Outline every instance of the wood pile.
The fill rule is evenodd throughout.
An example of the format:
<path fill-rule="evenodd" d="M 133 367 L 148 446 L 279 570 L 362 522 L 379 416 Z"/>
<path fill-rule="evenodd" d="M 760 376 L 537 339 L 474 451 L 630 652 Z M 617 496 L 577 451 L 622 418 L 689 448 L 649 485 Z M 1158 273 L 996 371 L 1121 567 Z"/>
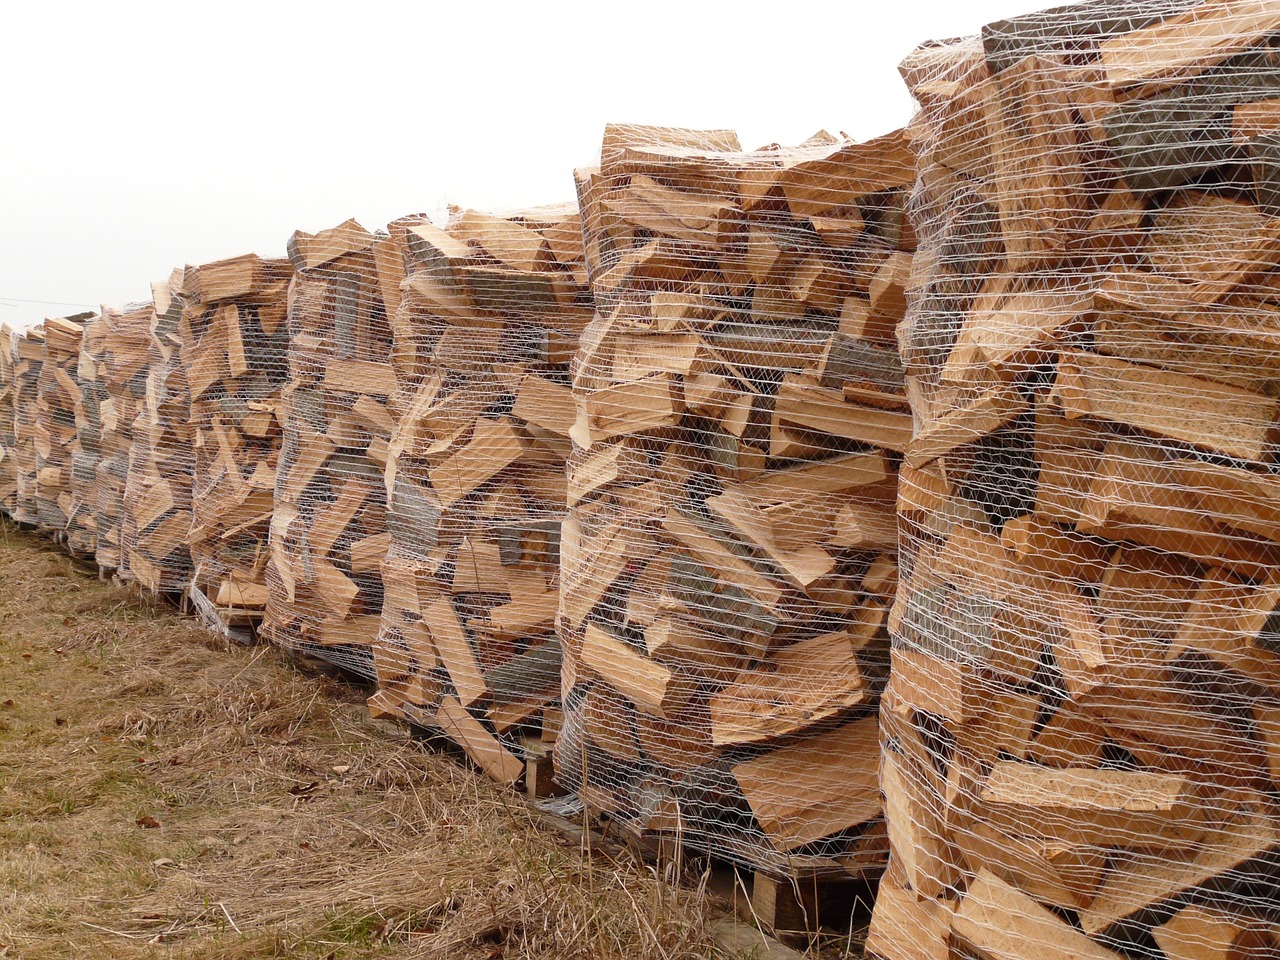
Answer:
<path fill-rule="evenodd" d="M 122 524 L 122 564 L 129 578 L 155 594 L 182 592 L 191 580 L 191 558 L 187 544 L 192 523 L 191 503 L 194 433 L 191 423 L 189 393 L 181 353 L 182 296 L 185 272 L 179 268 L 165 281 L 152 283 L 153 296 L 148 327 L 144 397 L 132 430 L 132 442 L 125 489 Z"/>
<path fill-rule="evenodd" d="M 89 531 L 84 529 L 71 530 L 73 520 L 83 521 L 83 517 L 76 517 L 71 490 L 74 459 L 79 450 L 75 419 L 75 406 L 80 394 L 77 372 L 84 325 L 94 314 L 85 313 L 67 317 L 47 319 L 44 323 L 45 351 L 38 378 L 35 445 L 36 457 L 36 512 L 39 525 L 64 534 L 82 544 Z"/>
<path fill-rule="evenodd" d="M 887 848 L 878 790 L 878 704 L 888 660 L 887 616 L 897 578 L 895 504 L 898 463 L 912 431 L 894 340 L 915 242 L 905 220 L 906 189 L 914 180 L 913 162 L 903 130 L 862 144 L 821 133 L 798 147 L 742 151 L 734 133 L 610 125 L 605 134 L 600 168 L 578 172 L 586 248 L 598 316 L 585 335 L 572 382 L 576 410 L 563 539 L 563 584 L 558 621 L 564 651 L 564 725 L 555 753 L 557 778 L 599 812 L 759 870 L 758 885 L 771 876 L 861 875 L 884 866 Z"/>
<path fill-rule="evenodd" d="M 44 354 L 44 329 L 42 324 L 18 332 L 13 342 L 12 358 L 14 381 L 14 448 L 16 464 L 16 497 L 12 518 L 20 523 L 36 524 L 38 520 L 36 489 L 37 473 L 36 439 L 38 420 L 37 413 L 39 376 Z"/>
<path fill-rule="evenodd" d="M 900 477 L 903 579 L 891 620 L 894 637 L 891 679 L 882 714 L 882 779 L 892 856 L 876 909 L 867 953 L 885 960 L 964 957 L 1183 960 L 1275 956 L 1280 939 L 1280 566 L 1280 470 L 1275 442 L 1280 399 L 1280 219 L 1276 218 L 1273 132 L 1280 129 L 1280 6 L 1218 0 L 1207 3 L 1092 3 L 992 24 L 976 39 L 923 46 L 901 68 L 921 108 L 910 130 L 920 163 L 913 210 L 920 248 L 901 344 L 917 424 Z"/>
<path fill-rule="evenodd" d="M 15 361 L 14 352 L 15 331 L 8 323 L 0 324 L 0 512 L 11 516 L 16 508 L 17 490 L 17 469 L 16 442 L 14 432 L 14 400 L 16 389 L 14 374 Z"/>
<path fill-rule="evenodd" d="M 495 780 L 514 784 L 525 774 L 525 761 L 545 753 L 558 725 L 560 650 L 555 634 L 560 530 L 566 502 L 565 469 L 574 410 L 567 372 L 582 331 L 592 317 L 577 209 L 567 204 L 498 215 L 454 208 L 443 230 L 419 216 L 389 226 L 405 277 L 397 310 L 388 296 L 387 314 L 394 317 L 394 425 L 387 469 L 391 543 L 383 574 L 386 591 L 382 625 L 375 654 L 379 690 L 369 703 L 375 714 L 401 717 L 445 731 Z"/>
<path fill-rule="evenodd" d="M 235 613 L 261 612 L 267 601 L 266 571 L 270 557 L 268 543 L 282 431 L 279 419 L 280 395 L 287 377 L 286 295 L 293 268 L 287 259 L 264 259 L 252 254 L 188 268 L 183 283 L 183 310 L 180 328 L 182 362 L 186 370 L 194 432 L 193 519 L 189 547 L 194 565 L 192 597 L 205 600 L 225 620 Z"/>
<path fill-rule="evenodd" d="M 96 558 L 98 515 L 99 511 L 97 469 L 101 456 L 101 406 L 106 397 L 106 384 L 102 377 L 104 344 L 107 331 L 107 319 L 99 313 L 90 317 L 83 327 L 76 379 L 79 389 L 74 411 L 76 426 L 77 444 L 72 457 L 71 488 L 71 511 L 68 529 L 68 544 L 78 555 Z"/>
<path fill-rule="evenodd" d="M 101 353 L 95 378 L 102 383 L 103 397 L 99 406 L 100 430 L 99 458 L 96 467 L 97 500 L 96 557 L 99 568 L 117 571 L 124 579 L 129 577 L 122 550 L 125 492 L 133 443 L 133 426 L 143 406 L 146 391 L 147 355 L 151 310 L 150 303 L 135 303 L 119 309 L 104 306 L 101 311 L 103 322 Z"/>
<path fill-rule="evenodd" d="M 377 238 L 353 219 L 315 234 L 295 232 L 287 248 L 296 273 L 288 298 L 288 384 L 283 393 L 283 440 L 270 535 L 271 559 L 264 630 L 274 643 L 325 658 L 362 675 L 373 676 L 371 648 L 379 630 L 383 592 L 381 566 L 389 545 L 384 474 L 391 428 L 388 400 L 395 383 L 390 359 L 392 337 L 383 296 L 398 296 L 404 269 L 380 272 L 380 267 L 399 258 L 388 237 Z"/>

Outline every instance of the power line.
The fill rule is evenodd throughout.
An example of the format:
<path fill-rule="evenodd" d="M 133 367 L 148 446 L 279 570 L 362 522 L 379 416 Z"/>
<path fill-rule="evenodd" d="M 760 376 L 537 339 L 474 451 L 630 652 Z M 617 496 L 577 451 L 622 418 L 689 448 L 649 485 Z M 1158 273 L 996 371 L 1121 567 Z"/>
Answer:
<path fill-rule="evenodd" d="M 9 301 L 2 305 L 29 304 L 64 306 L 95 307 L 98 305 L 86 303 L 67 301 L 53 301 L 21 298 L 6 296 L 0 296 L 0 301 Z"/>

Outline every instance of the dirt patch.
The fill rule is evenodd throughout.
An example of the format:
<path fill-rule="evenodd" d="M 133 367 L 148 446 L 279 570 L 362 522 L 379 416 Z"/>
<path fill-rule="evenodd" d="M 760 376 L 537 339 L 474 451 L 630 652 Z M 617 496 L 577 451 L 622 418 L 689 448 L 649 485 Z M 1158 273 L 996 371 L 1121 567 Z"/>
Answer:
<path fill-rule="evenodd" d="M 274 650 L 235 648 L 167 610 L 81 573 L 55 547 L 5 524 L 0 533 L 0 958 L 74 957 L 299 958 L 427 957 L 468 958 L 690 958 L 716 955 L 706 932 L 705 898 L 696 891 L 670 888 L 634 861 L 602 861 L 538 820 L 524 802 L 479 777 L 454 757 L 425 750 L 402 730 L 368 719 L 360 691 L 298 667 Z"/>

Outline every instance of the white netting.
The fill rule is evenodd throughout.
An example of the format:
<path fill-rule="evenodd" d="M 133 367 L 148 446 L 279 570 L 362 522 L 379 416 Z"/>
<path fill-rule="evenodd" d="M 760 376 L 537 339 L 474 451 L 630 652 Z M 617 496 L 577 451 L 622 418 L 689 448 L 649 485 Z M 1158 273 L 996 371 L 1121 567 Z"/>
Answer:
<path fill-rule="evenodd" d="M 260 612 L 267 600 L 266 572 L 269 560 L 268 542 L 281 437 L 279 417 L 280 395 L 287 376 L 286 296 L 292 269 L 288 261 L 247 255 L 187 269 L 180 328 L 182 362 L 186 369 L 194 434 L 193 524 L 188 545 L 194 565 L 194 590 L 223 612 Z"/>
<path fill-rule="evenodd" d="M 23 523 L 34 524 L 38 523 L 37 490 L 37 459 L 36 450 L 38 386 L 44 351 L 44 333 L 42 324 L 17 333 L 14 339 L 12 353 L 14 384 L 14 448 L 16 463 L 16 496 L 12 518 Z"/>
<path fill-rule="evenodd" d="M 99 504 L 97 470 L 101 455 L 101 405 L 106 396 L 105 379 L 101 376 L 107 321 L 100 313 L 88 319 L 83 328 L 76 376 L 79 392 L 75 405 L 77 448 L 73 454 L 71 481 L 72 511 L 68 530 L 69 546 L 83 557 L 96 558 Z"/>
<path fill-rule="evenodd" d="M 77 373 L 84 324 L 95 314 L 86 313 L 68 317 L 48 319 L 44 322 L 45 352 L 37 382 L 37 417 L 35 443 L 36 461 L 36 513 L 38 523 L 43 527 L 66 534 L 70 545 L 83 545 L 93 529 L 85 526 L 86 516 L 75 512 L 72 494 L 72 476 L 76 457 L 80 451 L 76 428 L 75 407 L 80 395 Z"/>
<path fill-rule="evenodd" d="M 392 547 L 384 565 L 386 598 L 375 658 L 379 690 L 369 703 L 374 711 L 442 729 L 494 778 L 513 783 L 523 774 L 522 758 L 554 735 L 559 686 L 559 646 L 555 637 L 560 523 L 565 509 L 565 462 L 573 413 L 567 370 L 582 330 L 591 318 L 577 211 L 570 205 L 496 215 L 454 208 L 443 230 L 420 216 L 391 223 L 391 239 L 407 275 L 394 323 L 395 421 L 387 472 Z"/>
<path fill-rule="evenodd" d="M 679 834 L 686 844 L 773 874 L 858 876 L 883 864 L 887 849 L 877 785 L 877 707 L 888 658 L 887 614 L 897 574 L 894 511 L 897 465 L 912 428 L 893 340 L 914 243 L 903 212 L 914 169 L 902 130 L 863 144 L 823 133 L 796 147 L 742 151 L 733 132 L 611 126 L 605 132 L 600 168 L 578 172 L 588 262 L 597 313 L 577 356 L 572 384 L 576 410 L 564 536 L 559 632 L 564 649 L 564 725 L 555 753 L 558 778 L 593 807 L 648 832 Z"/>
<path fill-rule="evenodd" d="M 95 379 L 102 384 L 102 398 L 99 405 L 100 438 L 99 459 L 96 465 L 97 505 L 96 538 L 96 558 L 100 567 L 117 571 L 123 578 L 128 576 L 121 549 L 125 491 L 133 442 L 133 425 L 143 405 L 146 389 L 148 332 L 152 305 L 139 303 L 120 309 L 102 307 L 103 333 L 100 358 L 96 363 Z"/>
<path fill-rule="evenodd" d="M 386 274 L 390 239 L 376 237 L 353 220 L 316 234 L 294 233 L 288 252 L 296 271 L 288 299 L 288 382 L 282 402 L 283 441 L 271 530 L 271 555 L 265 625 L 272 642 L 321 657 L 367 677 L 374 673 L 370 648 L 378 633 L 383 595 L 381 564 L 389 543 L 384 472 L 392 421 L 386 405 L 395 383 L 391 362 L 391 331 L 383 296 L 398 297 L 403 269 Z"/>
<path fill-rule="evenodd" d="M 15 372 L 15 331 L 7 324 L 0 324 L 0 511 L 11 516 L 16 508 L 18 482 L 15 428 L 15 409 L 14 404 L 16 393 Z"/>
<path fill-rule="evenodd" d="M 920 240 L 901 345 L 917 427 L 901 475 L 902 581 L 893 615 L 892 674 L 882 713 L 884 795 L 892 855 L 875 914 L 868 952 L 888 960 L 953 957 L 1177 960 L 1275 956 L 1280 946 L 1280 818 L 1280 635 L 1277 631 L 1280 477 L 1274 440 L 1280 393 L 1280 220 L 1275 219 L 1280 98 L 1280 4 L 1256 2 L 1096 2 L 989 25 L 979 38 L 922 46 L 901 68 L 921 108 L 910 129 L 920 163 L 911 216 Z"/>
<path fill-rule="evenodd" d="M 185 370 L 180 354 L 185 270 L 175 269 L 168 280 L 152 284 L 153 295 L 147 333 L 144 395 L 132 427 L 132 441 L 125 487 L 121 533 L 121 563 L 127 577 L 154 593 L 180 593 L 190 582 L 192 565 L 187 545 L 192 523 L 191 505 L 194 440 Z"/>

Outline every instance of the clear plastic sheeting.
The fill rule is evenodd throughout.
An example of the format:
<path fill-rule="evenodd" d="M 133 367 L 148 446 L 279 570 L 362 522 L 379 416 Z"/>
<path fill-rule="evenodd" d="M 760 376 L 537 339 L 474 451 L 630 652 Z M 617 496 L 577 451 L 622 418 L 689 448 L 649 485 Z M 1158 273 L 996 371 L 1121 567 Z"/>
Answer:
<path fill-rule="evenodd" d="M 268 541 L 281 440 L 280 395 L 287 376 L 286 296 L 292 270 L 288 259 L 264 259 L 252 254 L 189 268 L 184 279 L 181 357 L 186 370 L 195 440 L 193 475 L 193 522 L 189 544 L 194 567 L 192 591 L 201 607 L 224 618 L 262 612 L 267 600 Z"/>
<path fill-rule="evenodd" d="M 16 496 L 12 518 L 20 523 L 38 524 L 36 439 L 38 420 L 37 412 L 39 379 L 44 353 L 44 330 L 41 324 L 19 332 L 14 338 L 12 353 L 14 381 L 14 448 L 16 463 Z"/>
<path fill-rule="evenodd" d="M 103 394 L 99 409 L 100 427 L 100 457 L 96 466 L 97 501 L 96 558 L 101 569 L 116 571 L 124 580 L 130 577 L 121 548 L 126 485 L 133 442 L 133 426 L 143 406 L 146 390 L 148 337 L 152 309 L 150 303 L 133 303 L 122 309 L 102 307 L 103 328 L 100 359 L 94 376 L 102 385 Z"/>
<path fill-rule="evenodd" d="M 403 270 L 383 283 L 378 264 L 391 255 L 389 238 L 375 236 L 353 220 L 315 234 L 295 232 L 287 249 L 296 272 L 288 298 L 288 383 L 282 401 L 283 440 L 271 532 L 265 631 L 273 643 L 326 659 L 360 675 L 373 676 L 372 647 L 379 629 L 383 592 L 381 566 L 389 545 L 384 472 L 391 429 L 388 399 L 395 386 L 390 358 L 392 339 L 384 299 L 384 288 L 397 293 Z"/>
<path fill-rule="evenodd" d="M 389 229 L 407 274 L 394 326 L 394 427 L 386 476 L 392 546 L 384 567 L 386 598 L 375 659 L 379 689 L 369 703 L 374 712 L 441 728 L 498 782 L 518 782 L 529 756 L 544 753 L 558 726 L 560 652 L 554 625 L 557 610 L 560 528 L 566 505 L 565 471 L 573 407 L 568 375 L 570 361 L 591 314 L 578 212 L 566 204 L 497 215 L 454 207 L 443 230 L 421 217 L 394 222 Z"/>
<path fill-rule="evenodd" d="M 132 430 L 132 441 L 124 496 L 121 553 L 128 578 L 155 594 L 182 592 L 190 582 L 192 566 L 187 544 L 192 524 L 191 502 L 194 440 L 185 368 L 181 361 L 181 330 L 185 271 L 178 267 L 166 281 L 152 283 L 153 296 L 146 347 L 145 390 Z"/>
<path fill-rule="evenodd" d="M 17 491 L 17 467 L 14 402 L 16 393 L 15 372 L 15 331 L 7 324 L 0 324 L 0 512 L 11 516 L 16 509 Z"/>
<path fill-rule="evenodd" d="M 76 379 L 79 389 L 74 410 L 78 448 L 73 452 L 71 479 L 72 510 L 68 527 L 68 547 L 83 557 L 96 558 L 99 504 L 97 474 L 97 467 L 101 457 L 101 406 L 106 397 L 106 385 L 103 370 L 104 343 L 107 331 L 107 320 L 100 313 L 89 318 L 83 327 Z"/>
<path fill-rule="evenodd" d="M 902 580 L 892 619 L 893 668 L 882 714 L 882 782 L 892 854 L 876 909 L 867 952 L 887 960 L 958 957 L 1165 960 L 1275 956 L 1280 948 L 1280 619 L 1280 474 L 1274 441 L 1280 402 L 1280 165 L 1280 4 L 1255 2 L 1095 2 L 989 25 L 978 38 L 922 46 L 901 67 L 921 108 L 910 128 L 920 167 L 911 216 L 920 241 L 901 346 L 917 427 L 901 474 Z"/>
<path fill-rule="evenodd" d="M 83 523 L 83 516 L 76 516 L 71 491 L 75 456 L 79 451 L 74 408 L 81 392 L 76 378 L 84 325 L 94 314 L 84 313 L 68 317 L 48 319 L 44 322 L 45 352 L 37 380 L 36 465 L 36 513 L 39 526 L 73 537 L 70 525 L 73 521 Z M 79 529 L 74 532 L 74 541 L 81 544 L 89 530 Z"/>
<path fill-rule="evenodd" d="M 685 844 L 776 876 L 859 875 L 883 866 L 887 851 L 878 785 L 878 703 L 889 659 L 887 618 L 897 577 L 895 503 L 898 462 L 912 431 L 894 340 L 915 242 L 904 216 L 914 165 L 902 130 L 862 144 L 823 133 L 796 147 L 742 151 L 733 132 L 611 126 L 605 132 L 600 168 L 578 172 L 587 256 L 597 312 L 576 359 L 572 385 L 576 411 L 563 538 L 559 635 L 564 648 L 564 725 L 554 753 L 558 780 L 594 808 L 640 831 L 679 835 Z"/>

